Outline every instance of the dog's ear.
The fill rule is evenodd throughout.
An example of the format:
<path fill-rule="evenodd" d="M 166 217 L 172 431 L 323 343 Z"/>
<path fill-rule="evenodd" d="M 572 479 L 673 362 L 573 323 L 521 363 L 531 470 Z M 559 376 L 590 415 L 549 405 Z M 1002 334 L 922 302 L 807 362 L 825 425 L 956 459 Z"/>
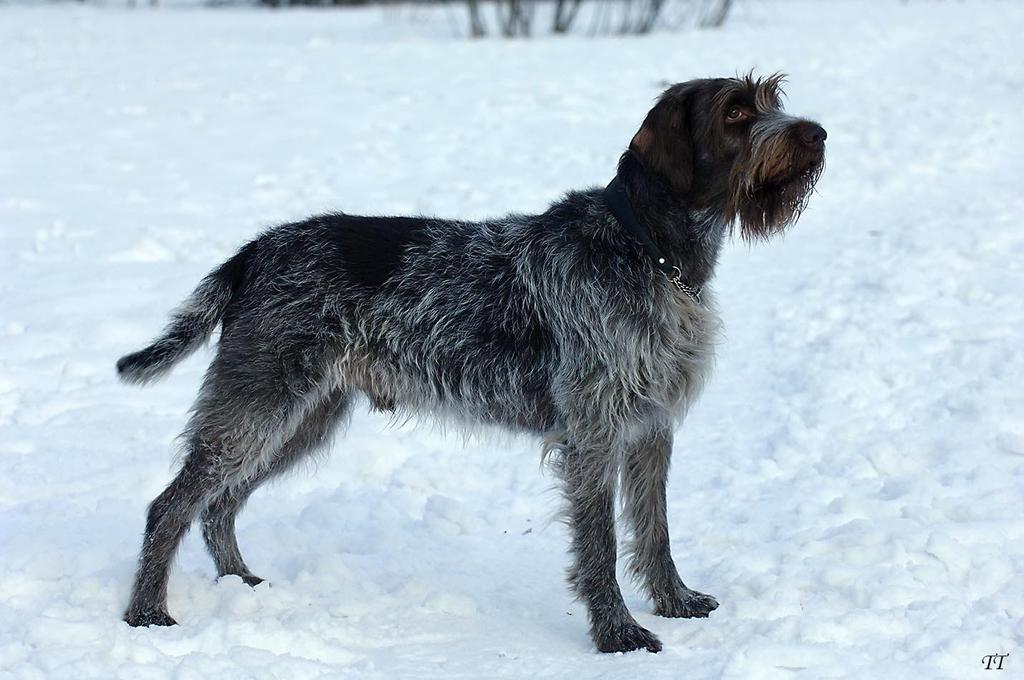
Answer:
<path fill-rule="evenodd" d="M 692 97 L 691 89 L 685 85 L 676 85 L 666 91 L 648 114 L 639 130 L 632 139 L 629 148 L 638 157 L 645 169 L 657 175 L 677 194 L 686 194 L 692 185 L 694 157 L 692 135 L 690 127 L 690 101 Z"/>

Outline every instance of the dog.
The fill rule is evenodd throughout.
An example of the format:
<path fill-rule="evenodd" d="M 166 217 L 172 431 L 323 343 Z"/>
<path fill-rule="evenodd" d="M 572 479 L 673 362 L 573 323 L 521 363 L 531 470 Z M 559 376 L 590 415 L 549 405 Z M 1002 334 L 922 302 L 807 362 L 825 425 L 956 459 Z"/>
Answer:
<path fill-rule="evenodd" d="M 235 517 L 254 490 L 325 444 L 361 394 L 379 411 L 490 425 L 539 436 L 564 489 L 571 546 L 570 588 L 588 609 L 591 637 L 600 652 L 660 651 L 662 643 L 627 610 L 616 577 L 615 501 L 618 492 L 631 533 L 629 571 L 653 601 L 654 613 L 667 617 L 705 617 L 719 605 L 713 597 L 686 587 L 672 560 L 666 514 L 666 483 L 674 433 L 708 376 L 719 320 L 708 285 L 726 237 L 736 228 L 746 241 L 766 240 L 797 221 L 824 167 L 825 130 L 817 123 L 785 114 L 780 101 L 783 76 L 691 80 L 671 86 L 661 95 L 622 155 L 611 185 L 569 193 L 542 213 L 475 222 L 418 217 L 367 217 L 331 213 L 269 229 L 204 278 L 156 341 L 116 363 L 121 380 L 138 384 L 157 379 L 221 328 L 219 341 L 183 436 L 185 452 L 180 472 L 148 508 L 145 535 L 125 621 L 132 626 L 174 625 L 166 607 L 167 572 L 179 542 L 197 517 L 219 575 L 236 575 L 252 586 L 261 582 L 242 559 L 234 532 Z"/>

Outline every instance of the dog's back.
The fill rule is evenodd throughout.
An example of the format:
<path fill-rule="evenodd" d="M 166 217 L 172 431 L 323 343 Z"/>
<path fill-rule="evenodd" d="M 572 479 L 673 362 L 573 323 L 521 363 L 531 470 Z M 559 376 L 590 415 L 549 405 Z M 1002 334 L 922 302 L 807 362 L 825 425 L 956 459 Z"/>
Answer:
<path fill-rule="evenodd" d="M 550 387 L 559 352 L 602 330 L 598 314 L 608 311 L 591 282 L 618 275 L 606 261 L 580 265 L 581 238 L 563 210 L 553 223 L 551 216 L 514 216 L 501 221 L 478 223 L 415 218 L 383 218 L 330 214 L 272 228 L 207 276 L 174 315 L 163 335 L 144 349 L 119 360 L 118 371 L 125 382 L 145 383 L 158 378 L 209 338 L 219 323 L 224 324 L 212 373 L 224 374 L 228 394 L 244 393 L 250 384 L 283 381 L 304 392 L 340 387 L 365 393 L 377 408 L 457 417 L 460 421 L 487 422 L 544 433 L 556 425 Z M 614 248 L 599 256 L 615 260 Z M 586 330 L 569 334 L 569 327 Z"/>

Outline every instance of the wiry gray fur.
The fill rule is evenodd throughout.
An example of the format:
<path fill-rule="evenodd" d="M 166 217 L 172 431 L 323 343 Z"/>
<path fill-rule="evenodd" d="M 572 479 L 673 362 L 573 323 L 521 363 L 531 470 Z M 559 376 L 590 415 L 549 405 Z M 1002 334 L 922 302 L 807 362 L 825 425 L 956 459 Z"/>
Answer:
<path fill-rule="evenodd" d="M 232 283 L 244 261 L 244 255 L 240 253 L 205 277 L 189 297 L 172 315 L 172 319 L 162 335 L 149 346 L 137 352 L 122 357 L 117 363 L 118 374 L 124 382 L 137 384 L 145 384 L 166 374 L 177 362 L 203 345 L 209 338 L 220 322 L 233 294 Z"/>
<path fill-rule="evenodd" d="M 631 571 L 664 617 L 702 617 L 718 606 L 714 598 L 688 589 L 677 574 L 669 548 L 665 487 L 674 430 L 696 398 L 708 374 L 719 323 L 712 295 L 706 291 L 700 302 L 673 286 L 611 214 L 599 189 L 571 193 L 542 214 L 474 223 L 432 219 L 326 215 L 268 230 L 203 281 L 158 341 L 117 363 L 125 381 L 146 383 L 204 341 L 220 322 L 223 332 L 185 432 L 186 456 L 178 476 L 150 506 L 137 577 L 125 618 L 130 625 L 173 624 L 165 606 L 168 568 L 179 541 L 194 519 L 201 516 L 203 535 L 220 574 L 236 574 L 252 585 L 260 581 L 243 561 L 234 534 L 234 518 L 255 488 L 324 444 L 358 393 L 384 411 L 490 425 L 539 435 L 565 485 L 574 561 L 569 573 L 571 587 L 588 608 L 593 639 L 600 651 L 659 650 L 662 644 L 627 611 L 616 578 L 615 498 L 619 488 L 631 529 Z M 709 173 L 686 197 L 674 193 L 637 148 L 625 154 L 619 169 L 637 215 L 695 288 L 706 285 L 734 213 Z M 687 102 L 691 117 L 718 115 L 713 95 L 730 81 L 695 81 Z M 733 167 L 741 154 L 691 134 L 695 151 L 718 157 L 722 186 L 734 186 Z M 793 135 L 787 126 L 777 125 L 776 135 Z M 750 142 L 745 132 L 737 148 Z"/>

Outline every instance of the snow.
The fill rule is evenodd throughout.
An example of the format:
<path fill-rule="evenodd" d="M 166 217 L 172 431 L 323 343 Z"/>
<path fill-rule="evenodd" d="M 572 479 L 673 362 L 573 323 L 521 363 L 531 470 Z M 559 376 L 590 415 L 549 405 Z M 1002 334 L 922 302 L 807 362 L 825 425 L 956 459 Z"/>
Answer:
<path fill-rule="evenodd" d="M 919 3 L 747 2 L 725 29 L 628 37 L 468 41 L 451 35 L 446 13 L 421 10 L 280 11 L 1 5 L 0 22 L 0 677 L 21 678 L 546 678 L 941 678 L 1018 677 L 1024 661 L 1024 395 L 1024 268 L 1024 127 L 1023 5 L 1009 2 Z M 505 437 L 469 440 L 360 413 L 324 459 L 258 493 L 238 523 L 248 564 L 271 581 L 252 590 L 235 577 L 218 580 L 196 534 L 188 535 L 173 570 L 168 604 L 181 626 L 134 630 L 121 623 L 147 504 L 170 478 L 177 435 L 210 353 L 191 358 L 164 382 L 140 392 L 116 383 L 112 362 L 149 340 L 201 276 L 264 226 L 327 209 L 472 217 L 540 209 L 568 188 L 602 183 L 663 82 L 746 70 L 790 72 L 789 109 L 821 120 L 829 132 L 828 167 L 807 213 L 788 237 L 765 246 L 730 245 L 714 282 L 727 326 L 714 378 L 677 439 L 669 494 L 675 559 L 688 585 L 717 596 L 722 605 L 708 620 L 661 620 L 623 577 L 627 604 L 666 643 L 663 654 L 599 655 L 587 636 L 584 610 L 564 588 L 566 529 L 552 519 L 559 502 L 534 441 Z M 1004 675 L 985 675 L 982 656 L 1007 652 Z"/>

